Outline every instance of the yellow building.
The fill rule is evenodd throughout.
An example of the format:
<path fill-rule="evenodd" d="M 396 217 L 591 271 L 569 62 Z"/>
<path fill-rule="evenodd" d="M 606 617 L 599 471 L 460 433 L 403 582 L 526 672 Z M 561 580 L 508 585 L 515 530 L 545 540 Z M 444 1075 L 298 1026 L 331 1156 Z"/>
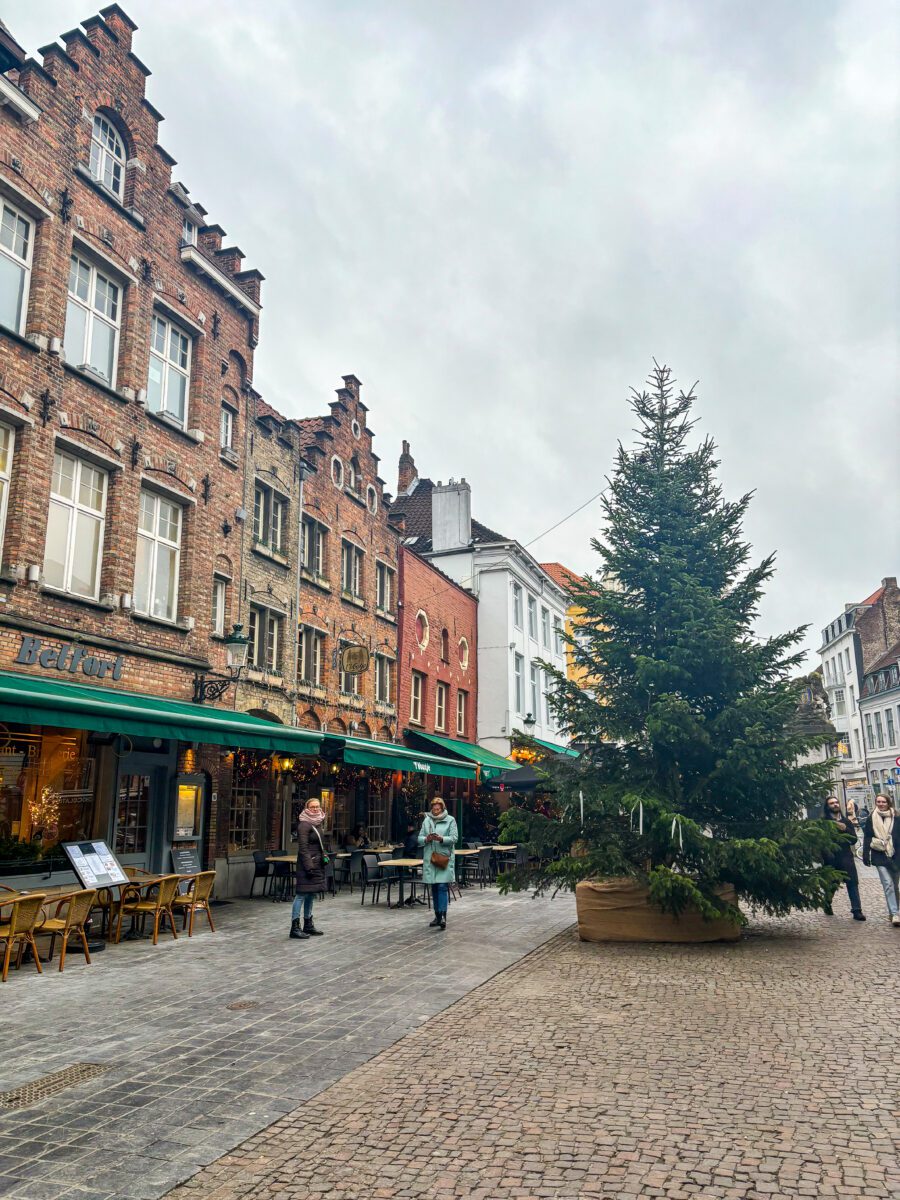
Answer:
<path fill-rule="evenodd" d="M 547 572 L 556 583 L 566 591 L 580 583 L 582 577 L 559 562 L 541 563 L 542 569 Z M 586 690 L 591 687 L 588 675 L 584 668 L 575 663 L 572 645 L 566 644 L 566 671 L 568 679 Z M 584 609 L 573 603 L 568 604 L 565 621 L 566 635 L 576 636 L 584 616 Z"/>

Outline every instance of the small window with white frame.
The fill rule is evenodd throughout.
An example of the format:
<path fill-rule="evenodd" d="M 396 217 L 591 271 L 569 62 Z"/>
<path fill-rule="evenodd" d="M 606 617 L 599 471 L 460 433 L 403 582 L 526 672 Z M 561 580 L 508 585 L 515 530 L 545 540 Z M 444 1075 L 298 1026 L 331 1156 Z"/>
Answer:
<path fill-rule="evenodd" d="M 448 687 L 447 683 L 437 682 L 435 690 L 435 729 L 442 731 L 446 730 Z"/>
<path fill-rule="evenodd" d="M 467 732 L 467 709 L 468 693 L 461 689 L 457 691 L 457 734 L 460 736 L 466 736 Z"/>
<path fill-rule="evenodd" d="M 360 694 L 360 676 L 357 674 L 340 670 L 339 673 L 339 688 L 341 693 L 345 695 L 356 696 Z M 353 643 L 341 642 L 341 650 L 345 646 Z"/>
<path fill-rule="evenodd" d="M 90 174 L 121 201 L 123 197 L 126 160 L 125 148 L 121 137 L 111 122 L 100 114 L 96 114 L 93 121 L 90 151 Z"/>
<path fill-rule="evenodd" d="M 512 585 L 513 623 L 515 627 L 521 629 L 523 626 L 523 597 L 522 588 L 519 583 L 515 582 Z"/>
<path fill-rule="evenodd" d="M 212 631 L 214 635 L 223 637 L 225 633 L 226 615 L 227 581 L 224 577 L 215 576 L 213 580 L 212 601 Z"/>
<path fill-rule="evenodd" d="M 283 552 L 283 541 L 286 505 L 284 500 L 271 489 L 258 482 L 254 489 L 253 536 L 255 544 L 279 554 Z"/>
<path fill-rule="evenodd" d="M 514 707 L 517 714 L 523 714 L 524 698 L 524 659 L 522 655 L 514 654 Z"/>
<path fill-rule="evenodd" d="M 553 635 L 554 641 L 553 646 L 555 655 L 561 655 L 563 652 L 563 632 L 561 620 L 558 616 L 553 616 Z"/>
<path fill-rule="evenodd" d="M 94 372 L 111 386 L 115 385 L 119 333 L 121 318 L 121 286 L 80 255 L 73 253 L 70 258 L 70 265 L 64 345 L 64 355 L 67 362 L 74 366 Z"/>
<path fill-rule="evenodd" d="M 275 674 L 279 673 L 281 633 L 281 619 L 279 615 L 264 607 L 251 605 L 249 611 L 248 634 L 248 664 L 255 669 Z"/>
<path fill-rule="evenodd" d="M 326 579 L 326 544 L 327 530 L 312 517 L 304 516 L 302 520 L 301 537 L 301 568 L 318 579 Z"/>
<path fill-rule="evenodd" d="M 220 420 L 220 450 L 233 451 L 234 447 L 235 412 L 224 400 L 221 407 Z"/>
<path fill-rule="evenodd" d="M 168 319 L 156 313 L 152 318 L 151 339 L 147 392 L 147 404 L 149 411 L 169 417 L 182 428 L 187 427 L 192 341 L 188 334 Z"/>
<path fill-rule="evenodd" d="M 15 430 L 10 426 L 0 423 L 0 553 L 2 553 L 12 469 L 12 465 L 15 442 Z"/>
<path fill-rule="evenodd" d="M 411 675 L 410 708 L 410 723 L 422 725 L 422 716 L 425 686 L 425 678 L 421 672 L 413 671 Z"/>
<path fill-rule="evenodd" d="M 392 700 L 392 689 L 391 684 L 392 664 L 391 659 L 383 655 L 376 655 L 376 701 L 386 704 L 390 704 Z"/>
<path fill-rule="evenodd" d="M 134 606 L 137 613 L 173 623 L 176 619 L 177 611 L 182 523 L 183 514 L 181 505 L 147 489 L 141 489 L 134 591 Z"/>
<path fill-rule="evenodd" d="M 342 594 L 361 600 L 362 596 L 362 584 L 364 551 L 345 540 L 342 544 L 342 561 L 341 584 Z"/>
<path fill-rule="evenodd" d="M 88 462 L 57 449 L 54 455 L 43 570 L 45 585 L 86 598 L 97 599 L 99 595 L 108 477 L 106 472 Z"/>
<path fill-rule="evenodd" d="M 301 626 L 300 631 L 299 662 L 301 684 L 310 687 L 323 687 L 324 651 L 325 635 L 319 630 L 310 626 Z"/>
<path fill-rule="evenodd" d="M 529 593 L 527 599 L 528 634 L 530 638 L 536 641 L 538 636 L 537 619 L 537 602 L 535 597 Z"/>
<path fill-rule="evenodd" d="M 182 223 L 182 245 L 196 246 L 197 242 L 198 227 L 194 221 L 185 216 Z"/>
<path fill-rule="evenodd" d="M 544 647 L 549 649 L 550 645 L 550 613 L 548 608 L 542 606 L 541 611 L 541 621 L 542 643 Z"/>
<path fill-rule="evenodd" d="M 34 227 L 32 221 L 8 202 L 3 200 L 0 215 L 0 324 L 21 335 L 24 331 L 31 272 Z"/>
<path fill-rule="evenodd" d="M 392 615 L 394 611 L 394 583 L 395 571 L 382 562 L 376 562 L 376 608 L 380 613 Z"/>

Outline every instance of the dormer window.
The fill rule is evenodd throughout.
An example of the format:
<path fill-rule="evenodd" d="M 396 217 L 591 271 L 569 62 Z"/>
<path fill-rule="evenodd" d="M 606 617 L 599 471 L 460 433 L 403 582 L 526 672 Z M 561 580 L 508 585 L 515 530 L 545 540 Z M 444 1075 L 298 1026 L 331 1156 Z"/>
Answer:
<path fill-rule="evenodd" d="M 197 225 L 188 218 L 184 218 L 182 226 L 182 245 L 197 245 Z"/>
<path fill-rule="evenodd" d="M 90 173 L 111 192 L 121 200 L 123 195 L 126 157 L 123 142 L 113 125 L 104 117 L 98 114 L 94 117 L 90 151 Z"/>

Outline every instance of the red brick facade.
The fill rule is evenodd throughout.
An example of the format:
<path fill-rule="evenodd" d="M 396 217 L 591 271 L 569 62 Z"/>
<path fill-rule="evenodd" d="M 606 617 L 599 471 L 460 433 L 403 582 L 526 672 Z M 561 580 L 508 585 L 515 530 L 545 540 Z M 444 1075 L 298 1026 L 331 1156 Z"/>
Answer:
<path fill-rule="evenodd" d="M 477 715 L 477 599 L 428 562 L 406 547 L 400 546 L 400 582 L 401 608 L 399 648 L 400 656 L 399 728 L 476 742 Z M 457 722 L 460 691 L 464 694 L 464 721 L 461 729 Z M 443 726 L 439 722 L 438 689 L 443 689 Z M 420 690 L 414 699 L 413 690 L 418 675 Z"/>

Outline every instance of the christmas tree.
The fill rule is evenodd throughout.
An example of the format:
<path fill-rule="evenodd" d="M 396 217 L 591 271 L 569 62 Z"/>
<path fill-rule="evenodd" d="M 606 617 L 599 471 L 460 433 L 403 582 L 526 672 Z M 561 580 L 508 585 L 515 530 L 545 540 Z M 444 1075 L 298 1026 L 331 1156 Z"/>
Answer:
<path fill-rule="evenodd" d="M 556 715 L 583 752 L 581 758 L 558 761 L 551 768 L 562 819 L 512 809 L 503 819 L 507 840 L 528 843 L 538 863 L 509 877 L 507 886 L 574 887 L 579 880 L 631 875 L 648 883 L 650 901 L 675 914 L 692 905 L 706 916 L 742 917 L 721 893 L 731 884 L 739 898 L 772 913 L 825 906 L 841 876 L 819 864 L 840 835 L 825 822 L 801 820 L 805 808 L 820 803 L 828 791 L 829 764 L 798 761 L 824 738 L 796 726 L 799 685 L 790 678 L 803 656 L 797 650 L 804 628 L 762 640 L 753 633 L 760 600 L 774 567 L 774 555 L 749 567 L 751 548 L 741 533 L 751 494 L 727 501 L 717 478 L 716 446 L 709 438 L 691 447 L 693 391 L 676 393 L 670 368 L 655 365 L 646 391 L 632 393 L 631 405 L 638 422 L 635 448 L 618 447 L 614 471 L 603 500 L 604 536 L 592 542 L 602 567 L 571 589 L 572 602 L 584 610 L 576 636 L 568 638 L 576 662 L 594 684 L 587 691 L 550 666 Z"/>

